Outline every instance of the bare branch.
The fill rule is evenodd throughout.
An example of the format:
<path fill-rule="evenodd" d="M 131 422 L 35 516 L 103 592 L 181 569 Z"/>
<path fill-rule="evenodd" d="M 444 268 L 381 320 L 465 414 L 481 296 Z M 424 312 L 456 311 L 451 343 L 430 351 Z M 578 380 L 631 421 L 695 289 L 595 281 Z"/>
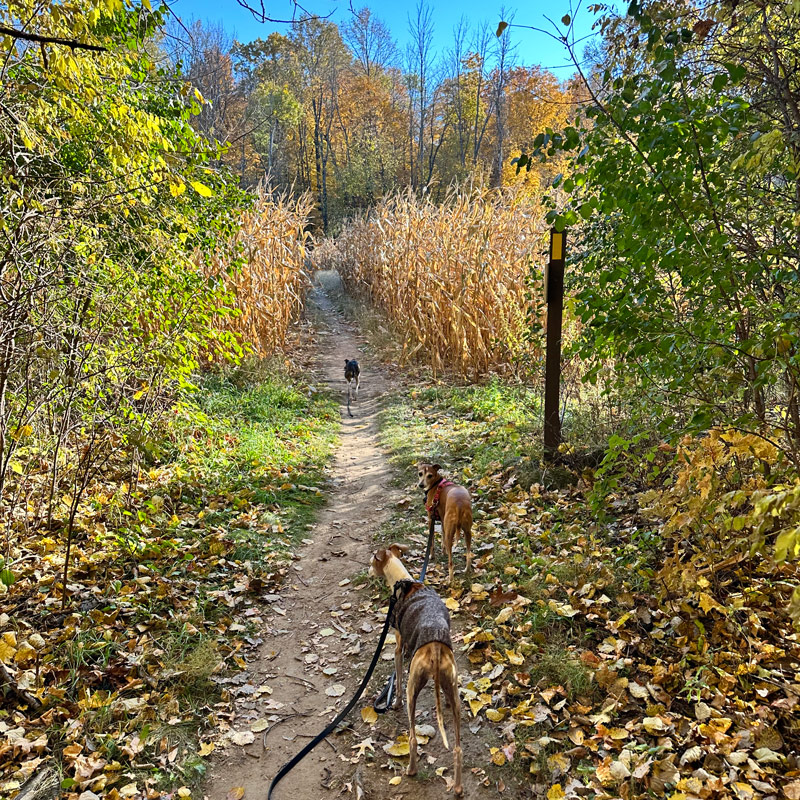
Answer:
<path fill-rule="evenodd" d="M 0 26 L 0 35 L 6 35 L 16 39 L 44 44 L 54 44 L 66 46 L 72 49 L 82 49 L 97 52 L 107 52 L 107 48 L 103 46 L 85 43 L 74 40 L 31 33 L 4 26 Z"/>
<path fill-rule="evenodd" d="M 239 5 L 250 12 L 258 22 L 263 23 L 269 22 L 279 24 L 292 24 L 305 21 L 312 20 L 328 19 L 333 13 L 332 11 L 326 15 L 315 15 L 310 13 L 298 2 L 294 1 L 294 11 L 290 19 L 280 19 L 271 17 L 267 14 L 264 0 L 259 0 L 251 3 L 250 0 L 236 0 Z M 298 10 L 303 13 L 298 15 Z"/>

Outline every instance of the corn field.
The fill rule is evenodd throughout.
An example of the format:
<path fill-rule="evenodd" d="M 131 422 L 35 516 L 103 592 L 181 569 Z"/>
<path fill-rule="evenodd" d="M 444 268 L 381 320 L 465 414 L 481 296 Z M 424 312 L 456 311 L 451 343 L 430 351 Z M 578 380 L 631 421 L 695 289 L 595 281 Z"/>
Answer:
<path fill-rule="evenodd" d="M 403 360 L 423 360 L 437 373 L 452 371 L 466 377 L 517 370 L 522 355 L 535 357 L 527 337 L 535 307 L 534 294 L 541 295 L 541 279 L 534 280 L 533 262 L 541 263 L 545 229 L 543 219 L 532 204 L 510 194 L 454 192 L 440 206 L 407 193 L 385 200 L 366 217 L 349 224 L 336 241 L 314 251 L 315 266 L 338 269 L 349 292 L 366 293 L 373 304 L 381 309 L 404 336 Z"/>
<path fill-rule="evenodd" d="M 305 228 L 312 209 L 312 201 L 309 195 L 304 195 L 298 201 L 287 196 L 269 197 L 262 189 L 254 206 L 242 214 L 237 232 L 228 245 L 213 257 L 208 274 L 222 278 L 224 286 L 231 297 L 234 314 L 218 318 L 217 323 L 223 329 L 237 334 L 258 356 L 270 356 L 285 346 L 289 324 L 302 311 L 304 290 L 309 286 L 309 277 L 305 268 L 307 235 Z M 229 271 L 229 265 L 237 259 L 239 267 Z"/>

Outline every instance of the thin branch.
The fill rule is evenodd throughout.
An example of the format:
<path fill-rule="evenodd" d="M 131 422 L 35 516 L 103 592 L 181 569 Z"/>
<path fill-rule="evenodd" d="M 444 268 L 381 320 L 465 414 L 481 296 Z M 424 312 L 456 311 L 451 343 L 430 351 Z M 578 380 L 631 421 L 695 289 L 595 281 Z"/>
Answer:
<path fill-rule="evenodd" d="M 267 15 L 264 0 L 258 0 L 258 8 L 247 0 L 236 0 L 239 5 L 250 12 L 258 22 L 263 23 L 269 22 L 279 24 L 294 24 L 298 22 L 304 22 L 312 20 L 325 20 L 332 16 L 333 11 L 326 15 L 315 15 L 310 13 L 296 0 L 294 0 L 295 9 L 291 19 L 283 19 L 273 18 Z M 303 13 L 298 16 L 297 12 L 298 9 Z"/>
<path fill-rule="evenodd" d="M 0 26 L 0 35 L 6 35 L 13 38 L 43 44 L 54 44 L 67 46 L 74 50 L 81 49 L 98 52 L 107 52 L 107 48 L 103 46 L 85 43 L 74 40 L 31 33 L 4 26 Z"/>

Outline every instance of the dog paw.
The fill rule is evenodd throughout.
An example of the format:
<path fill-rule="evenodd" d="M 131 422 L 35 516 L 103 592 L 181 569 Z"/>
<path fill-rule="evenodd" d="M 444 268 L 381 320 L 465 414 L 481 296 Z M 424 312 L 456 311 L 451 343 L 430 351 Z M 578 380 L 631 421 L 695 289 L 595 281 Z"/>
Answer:
<path fill-rule="evenodd" d="M 409 764 L 409 765 L 406 771 L 406 775 L 409 776 L 416 776 L 417 774 L 417 767 L 418 766 Z"/>

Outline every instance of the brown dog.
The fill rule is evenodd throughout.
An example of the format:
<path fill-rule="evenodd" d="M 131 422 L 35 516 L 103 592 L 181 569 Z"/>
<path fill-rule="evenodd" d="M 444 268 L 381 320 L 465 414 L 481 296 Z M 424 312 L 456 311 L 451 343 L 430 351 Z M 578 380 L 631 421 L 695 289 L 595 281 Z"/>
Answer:
<path fill-rule="evenodd" d="M 426 490 L 426 508 L 430 524 L 431 517 L 442 520 L 443 546 L 448 557 L 449 583 L 453 584 L 453 561 L 452 550 L 458 539 L 459 531 L 463 532 L 466 551 L 466 563 L 465 572 L 469 572 L 471 565 L 472 514 L 470 493 L 467 489 L 443 478 L 439 473 L 440 465 L 436 464 L 420 463 L 417 466 L 419 482 L 417 486 Z"/>
<path fill-rule="evenodd" d="M 433 677 L 437 722 L 444 745 L 449 748 L 443 722 L 440 698 L 440 687 L 453 713 L 455 742 L 454 753 L 454 796 L 463 797 L 462 774 L 462 749 L 460 743 L 460 706 L 457 671 L 450 638 L 450 622 L 448 610 L 439 596 L 431 589 L 413 580 L 398 556 L 408 548 L 394 543 L 387 549 L 379 549 L 371 560 L 370 574 L 385 578 L 396 600 L 392 620 L 396 633 L 395 667 L 397 684 L 395 708 L 400 708 L 402 692 L 402 650 L 410 661 L 407 689 L 407 706 L 409 725 L 409 763 L 407 774 L 412 776 L 417 774 L 417 739 L 415 729 L 415 717 L 417 696 L 429 679 Z"/>

